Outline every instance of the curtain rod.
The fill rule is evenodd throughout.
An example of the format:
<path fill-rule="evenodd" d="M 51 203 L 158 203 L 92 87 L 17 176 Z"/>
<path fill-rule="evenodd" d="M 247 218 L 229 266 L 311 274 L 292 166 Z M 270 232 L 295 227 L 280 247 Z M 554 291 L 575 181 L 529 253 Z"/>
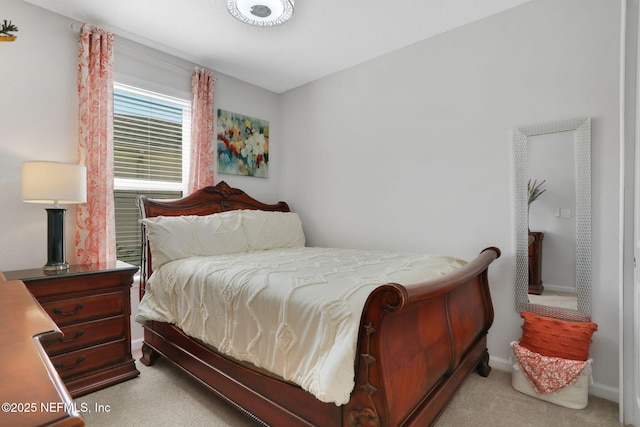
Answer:
<path fill-rule="evenodd" d="M 193 62 L 179 58 L 167 53 L 161 51 L 152 47 L 146 46 L 140 43 L 137 45 L 125 42 L 128 41 L 138 43 L 121 36 L 116 33 L 109 30 L 108 28 L 104 30 L 114 33 L 114 44 L 132 49 L 136 52 L 160 62 L 180 68 L 192 72 L 195 67 L 208 68 Z M 153 54 L 145 49 L 141 49 L 140 47 L 157 50 L 163 54 L 171 56 L 185 62 L 179 63 Z M 71 30 L 80 34 L 83 24 L 73 22 L 70 26 Z M 187 63 L 192 64 L 188 67 Z"/>

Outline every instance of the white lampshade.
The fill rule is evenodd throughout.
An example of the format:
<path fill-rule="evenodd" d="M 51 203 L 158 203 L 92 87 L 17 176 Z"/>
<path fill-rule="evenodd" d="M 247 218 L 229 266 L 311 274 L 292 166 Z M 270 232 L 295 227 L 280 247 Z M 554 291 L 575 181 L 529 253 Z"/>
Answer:
<path fill-rule="evenodd" d="M 230 13 L 237 19 L 245 23 L 256 26 L 276 26 L 284 23 L 292 17 L 294 10 L 294 0 L 227 0 L 227 7 Z"/>
<path fill-rule="evenodd" d="M 23 163 L 22 174 L 22 197 L 24 202 L 37 203 L 71 204 L 86 203 L 86 167 L 83 165 L 67 163 L 47 161 L 31 161 Z"/>

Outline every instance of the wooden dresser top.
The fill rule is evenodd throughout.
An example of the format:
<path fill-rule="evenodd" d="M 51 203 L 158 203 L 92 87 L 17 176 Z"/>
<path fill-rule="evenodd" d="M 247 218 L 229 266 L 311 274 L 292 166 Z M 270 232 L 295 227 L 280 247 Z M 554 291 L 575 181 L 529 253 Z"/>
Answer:
<path fill-rule="evenodd" d="M 29 292 L 22 281 L 11 280 L 2 283 L 0 287 L 0 360 L 0 376 L 2 383 L 0 390 L 0 403 L 2 407 L 0 414 L 0 424 L 15 426 L 39 426 L 44 425 L 67 426 L 83 426 L 84 422 L 75 409 L 72 400 L 42 347 L 42 343 L 60 338 L 62 334 L 56 325 Z"/>

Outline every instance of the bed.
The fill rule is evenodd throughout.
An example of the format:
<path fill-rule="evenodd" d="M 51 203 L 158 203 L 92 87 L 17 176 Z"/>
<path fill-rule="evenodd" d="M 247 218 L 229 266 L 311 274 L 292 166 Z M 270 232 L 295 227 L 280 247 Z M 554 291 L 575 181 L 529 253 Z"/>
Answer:
<path fill-rule="evenodd" d="M 262 366 L 226 354 L 198 335 L 194 338 L 177 326 L 178 322 L 143 319 L 144 335 L 141 363 L 152 365 L 157 357 L 162 356 L 262 425 L 275 426 L 407 426 L 420 427 L 433 424 L 466 377 L 474 370 L 486 377 L 490 371 L 486 337 L 493 320 L 493 311 L 488 282 L 488 266 L 501 255 L 499 249 L 490 246 L 468 263 L 462 263 L 449 273 L 408 285 L 382 281 L 370 289 L 362 300 L 362 311 L 355 316 L 354 356 L 351 363 L 353 385 L 344 402 L 327 401 L 289 378 L 268 371 Z M 178 200 L 153 200 L 139 195 L 137 200 L 143 222 L 167 218 L 218 217 L 226 213 L 246 216 L 254 212 L 290 213 L 286 202 L 269 204 L 258 201 L 241 190 L 221 182 Z M 158 268 L 159 251 L 151 251 L 149 222 L 143 226 L 143 254 L 140 291 L 141 300 L 152 288 L 149 284 L 168 266 L 180 264 L 182 269 L 188 269 L 190 264 L 169 261 Z M 237 268 L 239 254 L 233 254 L 217 269 L 230 276 L 225 266 Z M 179 294 L 183 284 L 172 284 L 171 292 Z M 308 248 L 287 248 L 280 251 L 326 250 Z M 373 274 L 367 271 L 367 277 L 386 277 Z M 252 266 L 259 265 L 255 258 L 251 258 Z M 325 257 L 322 253 L 304 257 Z M 175 268 L 166 275 L 173 278 Z M 334 271 L 349 272 L 348 267 Z M 197 257 L 184 263 L 200 261 Z M 214 312 L 206 317 L 217 317 Z"/>

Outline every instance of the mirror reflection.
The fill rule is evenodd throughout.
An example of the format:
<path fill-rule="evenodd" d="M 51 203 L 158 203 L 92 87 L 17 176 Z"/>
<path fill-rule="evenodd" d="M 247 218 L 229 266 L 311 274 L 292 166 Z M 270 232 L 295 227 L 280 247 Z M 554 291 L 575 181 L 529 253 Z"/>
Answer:
<path fill-rule="evenodd" d="M 589 320 L 591 310 L 591 242 L 590 167 L 590 118 L 582 118 L 571 120 L 523 127 L 515 130 L 514 151 L 516 179 L 516 310 L 529 311 L 548 316 L 576 320 Z"/>
<path fill-rule="evenodd" d="M 575 215 L 576 211 L 575 160 L 573 145 L 573 136 L 571 132 L 558 132 L 528 137 L 528 172 L 529 268 L 529 301 L 533 303 L 577 310 L 576 267 L 576 226 Z"/>

